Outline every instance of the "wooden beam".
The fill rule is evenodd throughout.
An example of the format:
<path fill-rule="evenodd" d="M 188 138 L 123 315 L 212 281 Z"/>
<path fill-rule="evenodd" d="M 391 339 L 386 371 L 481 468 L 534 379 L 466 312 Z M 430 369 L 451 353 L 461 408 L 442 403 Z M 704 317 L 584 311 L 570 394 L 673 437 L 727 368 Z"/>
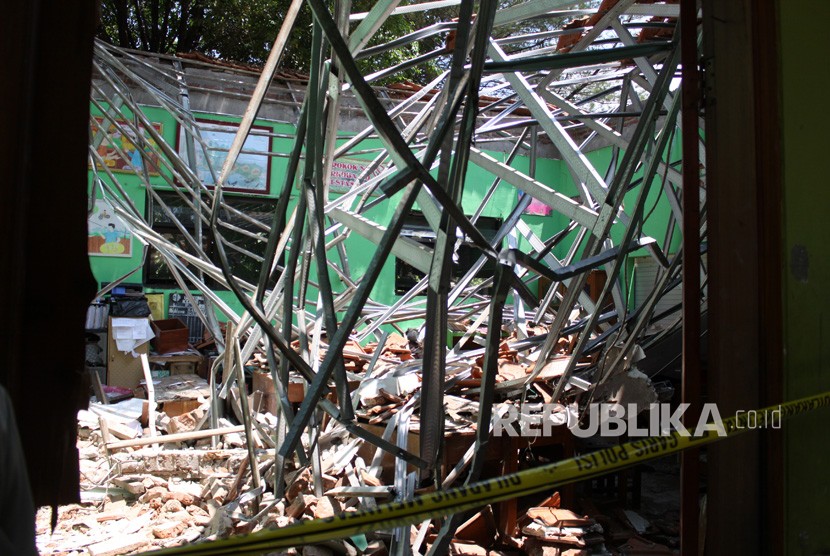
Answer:
<path fill-rule="evenodd" d="M 237 426 L 227 427 L 166 435 L 155 437 L 138 438 L 129 440 L 107 443 L 105 448 L 112 450 L 130 447 L 136 447 L 159 443 L 171 443 L 198 439 L 227 434 L 244 432 L 245 428 L 243 424 Z"/>

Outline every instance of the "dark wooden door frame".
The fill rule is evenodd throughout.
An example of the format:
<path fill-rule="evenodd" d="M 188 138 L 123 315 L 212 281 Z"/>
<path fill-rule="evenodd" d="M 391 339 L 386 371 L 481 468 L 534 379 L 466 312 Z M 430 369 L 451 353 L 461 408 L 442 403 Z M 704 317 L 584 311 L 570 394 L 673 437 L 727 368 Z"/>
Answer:
<path fill-rule="evenodd" d="M 782 241 L 782 176 L 779 32 L 776 0 L 703 0 L 705 84 L 704 88 L 707 146 L 707 214 L 709 242 L 709 353 L 708 400 L 717 403 L 723 417 L 737 410 L 779 403 L 783 398 Z M 708 496 L 706 554 L 782 554 L 784 533 L 783 442 L 780 430 L 749 434 L 709 448 L 707 456 Z"/>

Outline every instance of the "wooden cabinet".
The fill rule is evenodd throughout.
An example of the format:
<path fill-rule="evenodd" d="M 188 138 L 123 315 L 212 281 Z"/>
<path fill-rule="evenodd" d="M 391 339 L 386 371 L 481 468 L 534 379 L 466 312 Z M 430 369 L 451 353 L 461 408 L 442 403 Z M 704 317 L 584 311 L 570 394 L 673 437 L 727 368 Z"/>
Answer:
<path fill-rule="evenodd" d="M 112 317 L 109 320 L 109 328 L 107 336 L 107 384 L 110 386 L 117 386 L 132 389 L 136 387 L 140 380 L 144 378 L 142 366 L 140 357 L 133 357 L 131 353 L 125 353 L 118 350 L 114 336 L 112 332 Z M 149 353 L 149 341 L 138 347 L 134 350 L 136 354 L 145 354 Z M 146 320 L 145 317 L 140 320 Z"/>

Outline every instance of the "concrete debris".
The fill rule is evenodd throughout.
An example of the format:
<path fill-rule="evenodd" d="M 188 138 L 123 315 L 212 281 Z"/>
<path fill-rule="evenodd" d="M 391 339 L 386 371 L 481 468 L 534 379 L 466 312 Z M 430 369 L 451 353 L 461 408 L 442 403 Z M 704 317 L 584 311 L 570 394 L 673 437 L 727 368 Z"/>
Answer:
<path fill-rule="evenodd" d="M 619 404 L 628 409 L 630 404 L 634 404 L 639 412 L 647 409 L 649 405 L 658 401 L 658 394 L 648 376 L 636 369 L 632 369 L 625 372 L 614 375 L 595 389 L 595 396 L 600 400 Z"/>
<path fill-rule="evenodd" d="M 135 534 L 124 537 L 118 537 L 92 545 L 88 547 L 88 552 L 90 556 L 117 556 L 134 552 L 142 551 L 150 546 L 146 540 L 144 535 L 139 534 Z"/>
<path fill-rule="evenodd" d="M 261 441 L 274 435 L 280 421 L 268 408 L 280 413 L 272 380 L 265 358 L 257 354 L 249 361 L 267 372 L 255 372 L 250 395 L 251 431 L 262 438 L 249 448 L 245 431 L 239 390 L 231 388 L 226 403 L 235 403 L 237 421 L 219 417 L 211 430 L 211 404 L 206 400 L 202 378 L 191 376 L 156 384 L 157 408 L 169 408 L 174 415 L 158 410 L 155 423 L 148 423 L 146 400 L 105 406 L 95 404 L 78 414 L 82 480 L 89 493 L 86 504 L 59 510 L 58 528 L 51 535 L 43 522 L 39 526 L 39 546 L 43 554 L 126 554 L 241 534 L 373 507 L 398 493 L 394 458 L 364 442 L 357 442 L 333 420 L 321 428 L 316 444 L 321 464 L 319 470 L 294 458 L 286 459 L 284 469 L 275 469 L 272 448 Z M 488 506 L 459 526 L 449 546 L 450 554 L 599 554 L 622 541 L 638 547 L 635 536 L 647 533 L 633 511 L 624 513 L 607 532 L 599 520 L 562 508 L 558 492 L 540 504 L 518 513 L 501 505 Z M 372 358 L 376 345 L 349 345 L 358 374 L 349 373 L 358 422 L 381 435 L 389 423 L 407 422 L 409 449 L 416 454 L 422 420 L 413 410 L 421 390 L 420 374 L 406 371 L 408 361 L 417 361 L 409 341 L 390 335 L 373 367 L 363 357 Z M 445 463 L 449 468 L 459 464 L 477 428 L 483 354 L 475 351 L 452 362 L 452 375 L 458 378 L 445 395 Z M 560 354 L 546 362 L 533 377 L 533 364 L 514 333 L 499 344 L 495 382 L 508 388 L 494 400 L 499 404 L 515 404 L 522 391 L 509 388 L 530 378 L 537 401 L 550 401 L 551 382 L 561 377 L 568 355 Z M 596 392 L 602 399 L 620 402 L 649 403 L 657 399 L 648 377 L 633 368 L 611 376 Z M 303 547 L 300 554 L 358 554 L 353 544 Z M 369 537 L 365 554 L 389 554 L 389 537 Z M 514 449 L 503 443 L 485 460 L 504 463 L 505 472 L 510 471 L 504 450 Z M 571 446 L 572 438 L 562 425 L 560 438 L 540 440 L 544 444 Z M 538 456 L 518 449 L 513 458 L 530 463 Z M 253 465 L 266 486 L 254 495 Z M 436 539 L 437 530 L 427 534 L 425 547 Z M 543 325 L 533 325 L 534 335 L 545 335 Z"/>

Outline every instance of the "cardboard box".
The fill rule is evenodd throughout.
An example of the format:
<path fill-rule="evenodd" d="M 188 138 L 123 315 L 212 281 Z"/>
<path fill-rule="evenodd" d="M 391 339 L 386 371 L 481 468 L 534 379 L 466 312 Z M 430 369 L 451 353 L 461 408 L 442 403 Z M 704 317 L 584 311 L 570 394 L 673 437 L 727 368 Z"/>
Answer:
<path fill-rule="evenodd" d="M 183 351 L 188 348 L 189 329 L 180 319 L 175 318 L 170 319 L 151 321 L 151 325 L 155 334 L 155 338 L 151 341 L 155 351 L 160 354 Z"/>

